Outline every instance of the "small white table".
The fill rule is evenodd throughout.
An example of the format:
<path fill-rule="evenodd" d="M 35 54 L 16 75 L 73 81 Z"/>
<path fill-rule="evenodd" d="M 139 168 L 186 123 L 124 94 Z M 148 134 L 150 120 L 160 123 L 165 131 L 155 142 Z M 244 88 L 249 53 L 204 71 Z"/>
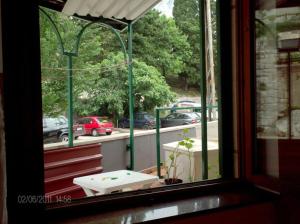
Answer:
<path fill-rule="evenodd" d="M 73 183 L 78 185 L 82 187 L 85 192 L 87 196 L 91 196 L 107 194 L 114 192 L 122 191 L 135 186 L 140 185 L 144 188 L 149 188 L 154 182 L 158 180 L 157 176 L 126 170 L 119 170 L 115 171 L 92 175 L 75 178 L 73 179 Z"/>

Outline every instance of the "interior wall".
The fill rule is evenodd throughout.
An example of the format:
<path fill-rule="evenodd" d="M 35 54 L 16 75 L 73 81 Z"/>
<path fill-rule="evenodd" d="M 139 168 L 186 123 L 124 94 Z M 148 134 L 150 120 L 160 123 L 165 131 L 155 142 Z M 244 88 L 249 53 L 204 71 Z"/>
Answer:
<path fill-rule="evenodd" d="M 30 200 L 36 200 L 44 195 L 43 146 L 42 117 L 41 83 L 40 58 L 39 17 L 39 8 L 38 1 L 24 1 L 10 0 L 1 2 L 2 14 L 2 31 L 3 73 L 3 112 L 4 116 L 6 171 L 6 185 L 7 195 L 6 199 L 8 223 L 43 223 L 44 208 L 46 204 L 40 203 L 30 203 Z M 26 203 L 20 203 L 20 197 L 26 197 Z"/>

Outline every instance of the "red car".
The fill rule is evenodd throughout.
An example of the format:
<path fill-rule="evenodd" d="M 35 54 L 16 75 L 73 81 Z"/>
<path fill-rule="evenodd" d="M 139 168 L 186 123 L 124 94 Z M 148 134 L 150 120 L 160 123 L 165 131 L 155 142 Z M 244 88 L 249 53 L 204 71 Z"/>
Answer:
<path fill-rule="evenodd" d="M 109 135 L 112 133 L 114 126 L 113 128 L 113 123 L 106 118 L 105 117 L 93 116 L 86 116 L 88 117 L 83 117 L 79 119 L 78 119 L 77 123 L 83 125 L 85 129 L 85 134 L 94 136 L 98 136 L 100 134 L 104 134 Z"/>

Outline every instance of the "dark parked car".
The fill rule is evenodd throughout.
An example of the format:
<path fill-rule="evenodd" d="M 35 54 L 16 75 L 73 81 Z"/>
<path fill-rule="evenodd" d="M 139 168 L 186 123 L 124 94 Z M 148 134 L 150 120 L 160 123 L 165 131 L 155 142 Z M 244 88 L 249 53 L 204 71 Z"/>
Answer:
<path fill-rule="evenodd" d="M 69 138 L 68 137 L 68 120 L 64 116 L 60 116 L 58 117 L 44 117 L 43 120 L 43 139 L 44 143 L 65 142 L 67 142 Z M 84 127 L 81 125 L 74 125 L 73 128 L 73 136 L 76 140 L 80 135 L 84 135 Z"/>
<path fill-rule="evenodd" d="M 134 128 L 149 129 L 154 129 L 156 126 L 156 121 L 155 117 L 151 115 L 146 112 L 138 112 L 134 114 Z M 123 128 L 129 128 L 130 126 L 130 122 L 129 118 L 121 118 L 118 123 L 118 127 Z"/>
<path fill-rule="evenodd" d="M 164 127 L 170 127 L 174 126 L 191 124 L 198 123 L 201 121 L 200 117 L 194 112 L 178 113 L 174 112 L 161 119 L 161 126 Z"/>

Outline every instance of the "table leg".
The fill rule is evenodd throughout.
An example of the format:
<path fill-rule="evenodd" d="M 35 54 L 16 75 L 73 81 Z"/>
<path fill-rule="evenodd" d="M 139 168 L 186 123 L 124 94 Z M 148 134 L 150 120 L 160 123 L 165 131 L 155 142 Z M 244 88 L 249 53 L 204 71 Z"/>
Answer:
<path fill-rule="evenodd" d="M 95 192 L 87 188 L 83 188 L 84 191 L 87 197 L 88 196 L 89 197 L 97 195 L 95 193 Z"/>

